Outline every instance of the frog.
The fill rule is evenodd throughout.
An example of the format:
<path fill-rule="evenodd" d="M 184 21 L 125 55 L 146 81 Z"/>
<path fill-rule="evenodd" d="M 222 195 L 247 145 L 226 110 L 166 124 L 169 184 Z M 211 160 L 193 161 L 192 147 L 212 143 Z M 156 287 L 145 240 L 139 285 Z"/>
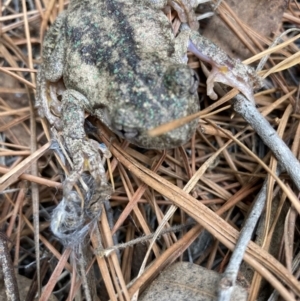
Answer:
<path fill-rule="evenodd" d="M 187 65 L 187 51 L 191 52 L 213 67 L 207 81 L 208 95 L 215 100 L 217 96 L 213 89 L 213 82 L 218 81 L 237 88 L 249 99 L 253 102 L 253 87 L 259 80 L 253 69 L 229 57 L 219 48 L 200 35 L 198 31 L 192 28 L 187 24 L 183 24 L 179 33 L 175 36 L 169 20 L 162 9 L 168 5 L 176 2 L 177 8 L 180 1 L 155 0 L 71 0 L 67 10 L 62 12 L 49 29 L 45 37 L 41 65 L 37 75 L 37 90 L 36 105 L 39 115 L 46 118 L 52 126 L 61 131 L 67 149 L 73 162 L 73 169 L 64 182 L 64 197 L 68 197 L 73 187 L 83 172 L 88 171 L 102 185 L 106 185 L 107 181 L 99 147 L 96 141 L 87 137 L 84 129 L 85 113 L 95 116 L 113 132 L 133 144 L 146 149 L 169 149 L 183 145 L 193 136 L 199 122 L 195 120 L 154 138 L 148 134 L 149 130 L 163 124 L 195 113 L 200 110 L 198 92 L 199 78 L 196 72 Z M 193 6 L 198 5 L 197 1 L 193 0 Z"/>

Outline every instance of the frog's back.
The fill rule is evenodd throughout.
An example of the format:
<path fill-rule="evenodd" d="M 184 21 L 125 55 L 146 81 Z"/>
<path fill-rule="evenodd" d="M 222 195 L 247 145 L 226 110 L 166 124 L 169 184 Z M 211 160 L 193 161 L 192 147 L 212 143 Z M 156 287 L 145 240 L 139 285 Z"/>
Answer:
<path fill-rule="evenodd" d="M 146 6 L 135 5 L 129 1 L 93 1 L 86 3 L 82 1 L 71 1 L 66 21 L 66 61 L 64 73 L 64 78 L 66 85 L 72 88 L 74 86 L 87 96 L 92 103 L 96 101 L 89 91 L 98 91 L 95 99 L 105 95 L 107 88 L 107 81 L 122 85 L 130 85 L 129 73 L 138 76 L 137 66 L 144 60 L 157 60 L 164 64 L 168 64 L 168 60 L 172 60 L 174 49 L 173 38 L 169 22 L 163 13 Z M 137 79 L 132 77 L 133 82 Z"/>
<path fill-rule="evenodd" d="M 71 1 L 68 14 L 67 28 L 68 40 L 71 45 L 67 45 L 77 50 L 84 45 L 89 46 L 94 45 L 95 49 L 93 60 L 93 64 L 108 58 L 108 54 L 116 50 L 123 56 L 127 56 L 136 54 L 139 56 L 154 52 L 162 57 L 168 57 L 173 54 L 174 48 L 172 44 L 173 36 L 169 22 L 166 17 L 160 10 L 156 10 L 149 6 L 142 6 L 139 2 L 111 0 L 107 1 L 75 1 Z M 92 48 L 89 52 L 93 52 Z"/>

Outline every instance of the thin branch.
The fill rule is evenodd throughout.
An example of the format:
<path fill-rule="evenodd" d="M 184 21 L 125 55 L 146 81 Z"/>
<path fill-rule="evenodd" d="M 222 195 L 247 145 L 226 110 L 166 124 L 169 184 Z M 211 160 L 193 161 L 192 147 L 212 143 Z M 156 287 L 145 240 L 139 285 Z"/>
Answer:
<path fill-rule="evenodd" d="M 273 153 L 278 161 L 281 165 L 287 172 L 292 179 L 294 183 L 300 191 L 300 164 L 291 151 L 283 141 L 265 118 L 264 118 L 253 104 L 242 96 L 238 95 L 233 101 L 233 107 L 234 111 L 240 114 L 257 133 L 261 138 L 265 145 L 267 145 Z"/>
<path fill-rule="evenodd" d="M 258 220 L 261 215 L 265 205 L 267 188 L 268 182 L 268 178 L 266 178 L 262 187 L 256 199 L 253 207 L 246 221 L 244 226 L 241 231 L 234 250 L 231 257 L 230 261 L 225 270 L 219 284 L 218 293 L 218 301 L 229 301 L 231 298 L 231 294 L 235 285 L 238 272 L 249 242 L 250 241 Z M 276 173 L 279 174 L 279 172 Z"/>
<path fill-rule="evenodd" d="M 14 274 L 14 270 L 10 255 L 6 237 L 4 233 L 0 233 L 0 265 L 1 263 L 4 279 L 4 281 L 6 289 L 7 301 L 20 301 L 19 293 L 16 278 Z"/>

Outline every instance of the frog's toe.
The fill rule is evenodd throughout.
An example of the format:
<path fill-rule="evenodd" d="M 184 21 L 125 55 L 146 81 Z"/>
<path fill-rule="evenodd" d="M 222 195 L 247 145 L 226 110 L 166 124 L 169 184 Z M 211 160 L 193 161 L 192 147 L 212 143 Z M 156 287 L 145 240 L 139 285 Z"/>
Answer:
<path fill-rule="evenodd" d="M 103 146 L 102 149 L 95 140 L 89 139 L 79 139 L 65 138 L 66 143 L 74 165 L 72 171 L 70 175 L 65 182 L 66 191 L 70 191 L 84 171 L 89 171 L 93 178 L 97 181 L 103 183 L 107 183 L 104 165 L 104 160 L 102 160 L 99 151 L 100 150 L 104 153 L 104 157 L 108 157 L 107 153 L 107 149 L 103 150 Z"/>
<path fill-rule="evenodd" d="M 102 161 L 98 153 L 97 155 L 91 156 L 86 160 L 85 164 L 87 165 L 87 169 L 90 173 L 94 179 L 99 180 L 102 182 L 106 182 L 106 178 L 105 171 Z"/>
<path fill-rule="evenodd" d="M 216 82 L 222 83 L 229 86 L 233 87 L 237 89 L 243 94 L 245 95 L 247 99 L 251 101 L 253 103 L 255 103 L 253 91 L 253 85 L 250 79 L 248 79 L 246 75 L 242 78 L 238 78 L 231 70 L 225 71 L 221 71 L 218 68 L 214 67 L 211 72 L 207 79 L 207 94 L 211 99 L 215 100 L 218 98 L 217 94 L 216 94 L 213 89 L 215 81 Z"/>
<path fill-rule="evenodd" d="M 87 216 L 91 219 L 97 218 L 100 215 L 102 207 L 102 203 L 110 198 L 113 191 L 112 192 L 112 187 L 106 183 L 105 184 L 101 183 L 95 182 L 91 188 L 92 194 L 92 196 L 86 200 L 85 205 L 85 212 Z"/>
<path fill-rule="evenodd" d="M 121 125 L 122 124 L 116 124 L 114 127 L 115 132 L 121 137 L 130 141 L 131 140 L 135 138 L 139 135 L 139 131 L 135 128 L 133 128 Z"/>
<path fill-rule="evenodd" d="M 111 155 L 108 149 L 102 144 L 100 144 L 96 141 L 92 139 L 88 139 L 86 143 L 88 144 L 86 150 L 85 154 L 86 161 L 85 161 L 87 169 L 90 172 L 94 179 L 98 180 L 102 183 L 106 183 L 106 177 L 104 165 L 104 161 L 105 159 L 102 160 L 100 154 L 99 155 L 99 150 L 103 153 L 103 157 L 108 159 Z"/>
<path fill-rule="evenodd" d="M 51 112 L 47 106 L 46 108 L 42 106 L 35 106 L 37 107 L 38 115 L 42 118 L 46 118 L 50 124 L 51 125 L 53 125 L 57 130 L 61 129 L 62 125 L 61 119 L 53 114 Z"/>

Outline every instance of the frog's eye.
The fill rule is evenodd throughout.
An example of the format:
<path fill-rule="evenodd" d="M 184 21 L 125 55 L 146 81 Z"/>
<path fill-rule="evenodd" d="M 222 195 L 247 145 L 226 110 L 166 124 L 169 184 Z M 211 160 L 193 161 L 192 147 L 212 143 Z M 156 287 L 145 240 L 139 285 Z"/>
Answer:
<path fill-rule="evenodd" d="M 196 93 L 199 85 L 199 77 L 197 73 L 193 70 L 192 69 L 191 84 L 189 91 L 192 94 Z"/>
<path fill-rule="evenodd" d="M 165 87 L 171 91 L 179 96 L 188 93 L 194 94 L 197 89 L 199 81 L 198 82 L 198 77 L 196 73 L 186 65 L 173 65 L 168 68 L 164 75 L 164 83 Z"/>

